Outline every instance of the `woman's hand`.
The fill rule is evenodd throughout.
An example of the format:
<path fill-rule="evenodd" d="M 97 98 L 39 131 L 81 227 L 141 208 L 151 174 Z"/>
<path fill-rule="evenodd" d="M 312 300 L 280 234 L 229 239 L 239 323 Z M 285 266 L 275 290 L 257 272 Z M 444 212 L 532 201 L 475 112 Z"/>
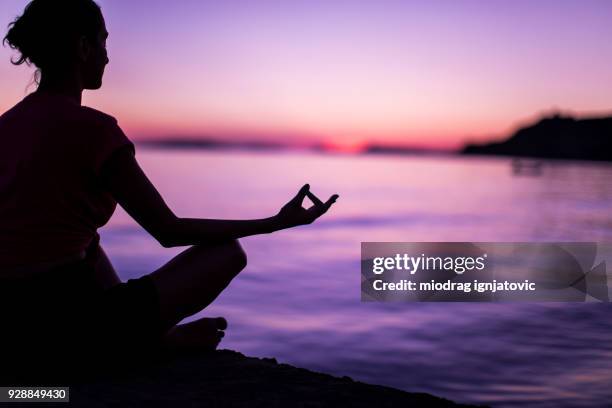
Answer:
<path fill-rule="evenodd" d="M 309 184 L 305 184 L 299 191 L 296 196 L 285 205 L 281 209 L 275 217 L 280 229 L 290 228 L 295 226 L 309 224 L 313 222 L 322 215 L 329 210 L 329 209 L 339 196 L 336 194 L 333 195 L 324 203 L 309 190 Z M 302 202 L 306 196 L 312 201 L 314 205 L 308 209 L 302 208 Z"/>

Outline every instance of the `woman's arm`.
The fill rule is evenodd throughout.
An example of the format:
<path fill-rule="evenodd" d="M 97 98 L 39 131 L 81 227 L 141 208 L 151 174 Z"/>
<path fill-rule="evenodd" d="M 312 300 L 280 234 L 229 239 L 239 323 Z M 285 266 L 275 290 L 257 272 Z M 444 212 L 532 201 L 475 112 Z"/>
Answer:
<path fill-rule="evenodd" d="M 339 196 L 335 195 L 324 203 L 311 193 L 308 185 L 303 186 L 295 197 L 286 204 L 277 215 L 268 218 L 252 220 L 227 220 L 178 218 L 167 205 L 159 193 L 141 169 L 129 148 L 123 148 L 116 151 L 105 163 L 102 169 L 102 180 L 119 204 L 146 230 L 164 247 L 182 246 L 220 242 L 258 234 L 270 233 L 278 230 L 311 223 L 326 212 Z M 309 209 L 302 208 L 302 201 L 307 195 L 315 204 Z"/>

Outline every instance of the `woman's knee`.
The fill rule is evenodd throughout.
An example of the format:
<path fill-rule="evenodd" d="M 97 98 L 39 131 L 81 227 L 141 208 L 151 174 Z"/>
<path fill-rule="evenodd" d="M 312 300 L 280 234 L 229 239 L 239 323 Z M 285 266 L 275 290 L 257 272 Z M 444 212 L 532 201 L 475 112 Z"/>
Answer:
<path fill-rule="evenodd" d="M 237 273 L 241 271 L 246 267 L 247 263 L 247 257 L 246 253 L 241 245 L 238 240 L 232 240 L 222 245 L 221 250 L 224 261 L 230 264 L 232 269 Z"/>
<path fill-rule="evenodd" d="M 247 255 L 244 249 L 238 240 L 233 240 L 228 243 L 230 253 L 233 259 L 237 264 L 238 269 L 243 270 L 246 266 L 248 261 L 247 259 Z"/>
<path fill-rule="evenodd" d="M 223 264 L 228 265 L 237 272 L 241 271 L 247 264 L 247 256 L 242 246 L 238 240 L 233 240 L 222 243 L 219 243 L 213 246 L 207 245 L 198 245 L 191 248 L 193 250 L 201 253 L 204 260 L 210 262 L 211 255 L 218 259 Z"/>

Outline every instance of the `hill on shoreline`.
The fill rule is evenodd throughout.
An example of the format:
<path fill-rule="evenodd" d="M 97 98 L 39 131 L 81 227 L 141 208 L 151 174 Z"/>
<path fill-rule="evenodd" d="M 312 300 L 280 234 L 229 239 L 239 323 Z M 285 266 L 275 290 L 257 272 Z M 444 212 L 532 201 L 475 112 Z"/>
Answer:
<path fill-rule="evenodd" d="M 485 144 L 469 144 L 460 153 L 466 154 L 512 156 L 521 157 L 559 159 L 604 161 L 612 161 L 612 117 L 577 119 L 570 116 L 562 116 L 558 114 L 550 117 L 544 117 L 534 124 L 521 128 L 505 141 Z"/>

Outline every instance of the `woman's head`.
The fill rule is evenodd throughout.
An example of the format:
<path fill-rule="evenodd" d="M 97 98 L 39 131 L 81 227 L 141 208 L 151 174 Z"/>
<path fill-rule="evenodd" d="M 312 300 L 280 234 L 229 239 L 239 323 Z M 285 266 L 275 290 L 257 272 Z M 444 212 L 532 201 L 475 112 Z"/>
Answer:
<path fill-rule="evenodd" d="M 105 66 L 108 62 L 106 51 L 106 41 L 107 33 L 104 20 L 99 6 L 92 0 L 32 0 L 26 7 L 22 15 L 9 24 L 9 29 L 3 41 L 20 53 L 19 57 L 11 62 L 16 65 L 25 64 L 33 64 L 41 71 L 42 75 L 52 77 L 57 76 L 78 75 L 83 89 L 96 89 L 100 87 Z"/>

